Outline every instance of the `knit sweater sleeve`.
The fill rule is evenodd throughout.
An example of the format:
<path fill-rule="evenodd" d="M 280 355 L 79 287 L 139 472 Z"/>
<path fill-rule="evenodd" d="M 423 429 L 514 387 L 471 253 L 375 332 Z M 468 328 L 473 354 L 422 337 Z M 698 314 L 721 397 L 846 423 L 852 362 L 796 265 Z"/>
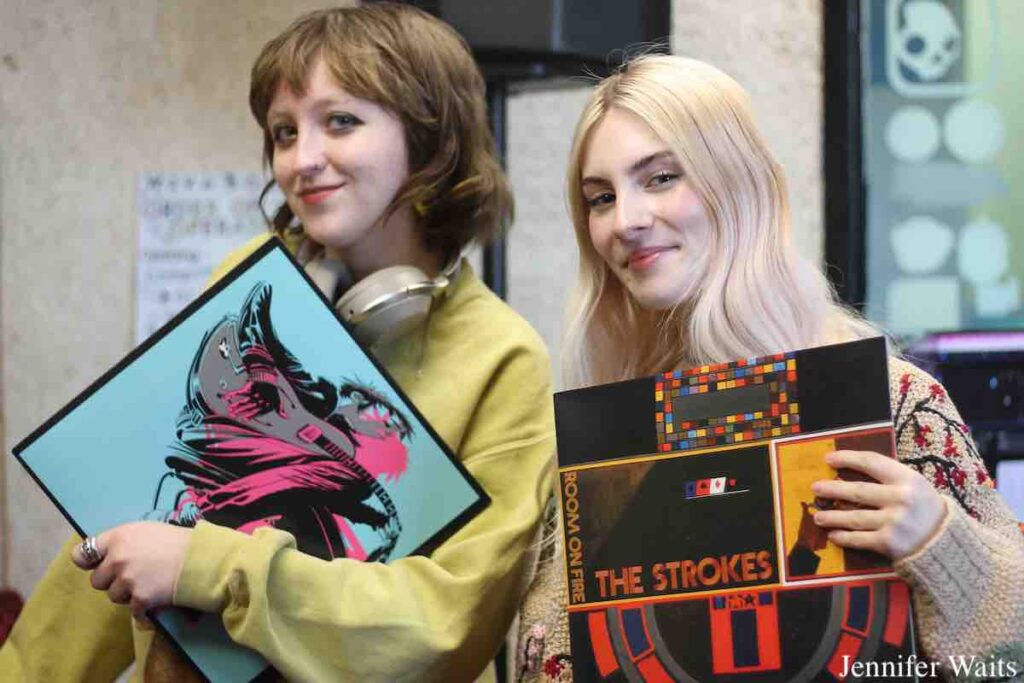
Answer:
<path fill-rule="evenodd" d="M 895 571 L 912 586 L 917 634 L 925 654 L 945 667 L 950 663 L 949 657 L 1010 658 L 1024 664 L 1024 538 L 1017 520 L 996 490 L 966 426 L 942 385 L 924 372 L 904 361 L 893 360 L 889 368 L 898 458 L 923 474 L 945 498 L 948 512 L 941 526 L 925 546 L 895 564 Z"/>

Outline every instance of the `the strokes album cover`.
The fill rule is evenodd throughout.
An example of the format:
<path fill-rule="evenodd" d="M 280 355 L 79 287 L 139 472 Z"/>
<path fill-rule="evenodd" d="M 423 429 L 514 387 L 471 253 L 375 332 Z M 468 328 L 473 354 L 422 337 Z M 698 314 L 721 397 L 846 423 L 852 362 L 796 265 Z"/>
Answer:
<path fill-rule="evenodd" d="M 823 455 L 838 449 L 869 450 L 895 457 L 885 342 L 878 338 L 665 373 L 656 376 L 556 394 L 555 400 L 573 675 L 579 681 L 842 681 L 856 662 L 902 662 L 914 655 L 909 591 L 882 555 L 837 547 L 813 521 L 813 513 L 834 503 L 813 497 L 809 484 L 824 477 L 856 478 L 856 473 L 828 468 Z"/>
<path fill-rule="evenodd" d="M 326 560 L 341 558 L 381 562 L 428 552 L 488 505 L 488 497 L 373 356 L 360 347 L 334 311 L 279 241 L 271 239 L 175 318 L 17 446 L 14 454 L 81 535 L 95 534 L 123 523 L 145 519 L 192 527 L 202 520 L 249 533 L 267 525 L 294 534 L 299 550 Z M 167 608 L 155 615 L 156 622 L 204 676 L 212 680 L 244 681 L 274 674 L 259 654 L 231 642 L 218 616 Z"/>

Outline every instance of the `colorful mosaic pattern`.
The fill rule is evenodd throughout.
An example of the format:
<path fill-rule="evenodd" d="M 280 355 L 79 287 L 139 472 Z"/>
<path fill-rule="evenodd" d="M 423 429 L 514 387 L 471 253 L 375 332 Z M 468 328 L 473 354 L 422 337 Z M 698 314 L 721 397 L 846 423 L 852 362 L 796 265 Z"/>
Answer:
<path fill-rule="evenodd" d="M 662 374 L 655 385 L 655 399 L 659 410 L 655 414 L 659 451 L 665 452 L 698 449 L 798 434 L 800 421 L 797 382 L 797 364 L 794 352 L 765 357 L 699 367 Z M 771 404 L 762 411 L 722 415 L 687 421 L 673 415 L 673 399 L 690 395 L 733 390 L 758 385 L 767 385 Z"/>

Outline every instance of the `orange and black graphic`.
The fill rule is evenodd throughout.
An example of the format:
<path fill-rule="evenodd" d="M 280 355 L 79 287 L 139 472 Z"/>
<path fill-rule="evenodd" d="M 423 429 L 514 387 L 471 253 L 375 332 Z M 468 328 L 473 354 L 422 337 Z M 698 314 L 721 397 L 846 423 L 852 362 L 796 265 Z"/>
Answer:
<path fill-rule="evenodd" d="M 846 662 L 906 659 L 913 652 L 909 592 L 905 584 L 897 580 L 874 580 L 807 588 L 776 588 L 711 597 L 609 607 L 570 614 L 571 639 L 593 653 L 591 657 L 574 657 L 573 670 L 575 680 L 632 681 L 671 681 L 746 680 L 770 683 L 813 681 L 842 681 Z"/>
<path fill-rule="evenodd" d="M 669 458 L 646 459 L 561 472 L 567 571 L 570 578 L 570 604 L 575 606 L 626 599 L 647 598 L 754 586 L 779 582 L 768 444 L 755 444 L 696 457 L 680 455 Z"/>
<path fill-rule="evenodd" d="M 841 681 L 848 662 L 893 662 L 914 652 L 908 592 L 882 557 L 832 547 L 811 516 L 831 502 L 817 499 L 809 492 L 812 480 L 852 474 L 832 471 L 824 462 L 824 453 L 842 448 L 893 454 L 886 345 L 875 339 L 699 368 L 557 394 L 555 400 L 574 680 L 635 681 Z"/>
<path fill-rule="evenodd" d="M 867 480 L 867 476 L 847 469 L 835 471 L 824 462 L 824 455 L 837 450 L 866 450 L 893 456 L 894 452 L 893 430 L 889 427 L 856 430 L 839 434 L 791 439 L 774 443 L 773 448 L 779 491 L 779 511 L 783 543 L 787 555 L 786 566 L 786 580 L 795 581 L 858 573 L 876 573 L 890 570 L 890 561 L 877 553 L 839 547 L 827 539 L 827 530 L 817 526 L 813 520 L 813 513 L 836 506 L 853 506 L 853 504 L 814 497 L 810 492 L 811 482 L 835 477 L 848 480 Z"/>

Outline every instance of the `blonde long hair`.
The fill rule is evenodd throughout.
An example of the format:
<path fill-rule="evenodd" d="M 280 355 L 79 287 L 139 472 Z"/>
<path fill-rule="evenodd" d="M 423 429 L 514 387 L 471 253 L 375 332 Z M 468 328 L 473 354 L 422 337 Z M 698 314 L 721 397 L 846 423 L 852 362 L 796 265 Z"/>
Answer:
<path fill-rule="evenodd" d="M 785 178 L 757 130 L 744 89 L 729 76 L 705 63 L 683 57 L 649 55 L 634 60 L 595 87 L 577 125 L 567 173 L 567 193 L 580 255 L 578 281 L 569 309 L 562 362 L 568 387 L 640 377 L 684 366 L 719 362 L 877 335 L 878 330 L 839 303 L 821 270 L 801 257 L 793 246 Z M 591 132 L 612 107 L 640 117 L 677 157 L 687 181 L 700 198 L 712 225 L 706 253 L 694 255 L 698 291 L 669 311 L 652 311 L 641 308 L 598 255 L 589 237 L 588 210 L 581 188 L 581 171 Z"/>

